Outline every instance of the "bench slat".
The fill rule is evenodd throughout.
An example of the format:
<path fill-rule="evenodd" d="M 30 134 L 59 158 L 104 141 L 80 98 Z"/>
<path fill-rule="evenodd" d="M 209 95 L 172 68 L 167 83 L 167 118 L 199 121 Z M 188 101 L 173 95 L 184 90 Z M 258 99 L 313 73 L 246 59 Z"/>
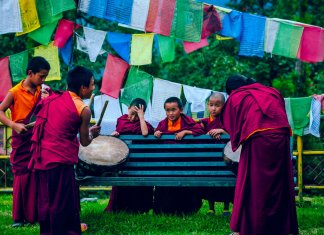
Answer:
<path fill-rule="evenodd" d="M 144 136 L 138 135 L 121 135 L 118 137 L 122 140 L 162 140 L 173 140 L 175 139 L 175 135 L 163 135 L 159 138 L 157 138 L 153 135 Z M 213 140 L 213 138 L 211 136 L 207 135 L 194 136 L 190 135 L 187 135 L 182 139 L 187 140 Z M 221 135 L 221 140 L 226 140 L 226 141 L 230 139 L 229 136 L 230 135 Z"/>
<path fill-rule="evenodd" d="M 125 166 L 126 167 L 227 167 L 225 163 L 223 162 L 127 162 Z"/>
<path fill-rule="evenodd" d="M 178 153 L 176 152 L 162 153 L 150 152 L 148 153 L 130 153 L 129 157 L 132 158 L 194 158 L 201 157 L 208 158 L 206 157 L 213 158 L 221 158 L 220 160 L 224 161 L 223 160 L 223 153 L 221 152 L 188 152 L 184 153 L 182 152 Z"/>
<path fill-rule="evenodd" d="M 185 170 L 187 171 L 171 170 L 163 170 L 151 171 L 153 170 L 145 171 L 133 171 L 123 170 L 119 172 L 120 177 L 121 176 L 141 176 L 152 175 L 156 175 L 161 176 L 159 175 L 174 176 L 178 176 L 176 175 L 183 176 L 187 175 L 190 176 L 234 176 L 234 174 L 230 171 L 202 171 L 198 170 L 192 171 Z"/>
<path fill-rule="evenodd" d="M 223 149 L 225 146 L 225 144 L 218 144 L 212 143 L 210 144 L 145 144 L 128 144 L 129 149 L 204 149 L 208 148 L 217 149 Z"/>

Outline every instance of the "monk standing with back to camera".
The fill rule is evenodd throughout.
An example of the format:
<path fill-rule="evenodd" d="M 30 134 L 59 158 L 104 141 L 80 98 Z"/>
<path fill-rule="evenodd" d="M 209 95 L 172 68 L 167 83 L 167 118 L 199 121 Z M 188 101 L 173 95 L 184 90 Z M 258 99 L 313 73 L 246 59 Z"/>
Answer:
<path fill-rule="evenodd" d="M 230 226 L 235 235 L 279 235 L 298 234 L 292 164 L 290 152 L 290 137 L 291 131 L 285 110 L 285 105 L 283 97 L 276 89 L 256 83 L 253 79 L 240 75 L 235 75 L 228 78 L 226 85 L 226 90 L 229 96 L 221 115 L 221 121 L 225 130 L 229 133 L 233 151 L 235 151 L 242 143 L 242 148 L 235 191 L 234 203 Z"/>

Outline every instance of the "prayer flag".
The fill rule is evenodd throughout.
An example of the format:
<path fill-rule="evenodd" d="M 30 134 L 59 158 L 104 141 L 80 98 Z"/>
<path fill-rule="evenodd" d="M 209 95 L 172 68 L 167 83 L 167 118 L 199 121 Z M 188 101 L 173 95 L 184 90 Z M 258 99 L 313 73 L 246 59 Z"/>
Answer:
<path fill-rule="evenodd" d="M 129 71 L 125 86 L 124 85 L 124 90 L 120 99 L 120 102 L 125 104 L 125 105 L 129 106 L 132 100 L 136 98 L 141 98 L 145 100 L 147 104 L 149 103 L 152 92 L 153 80 L 153 76 L 132 66 Z"/>
<path fill-rule="evenodd" d="M 27 50 L 17 54 L 11 55 L 9 58 L 11 75 L 13 83 L 17 83 L 19 82 L 27 76 L 26 73 L 27 66 L 28 62 L 28 52 Z"/>
<path fill-rule="evenodd" d="M 279 26 L 279 22 L 276 21 L 272 19 L 268 18 L 267 17 L 266 24 L 266 32 L 265 37 L 264 50 L 269 53 L 272 53 L 276 39 L 278 31 Z"/>
<path fill-rule="evenodd" d="M 59 49 L 59 54 L 60 54 L 63 60 L 66 65 L 70 65 L 71 59 L 73 48 L 73 37 L 71 36 L 66 43 L 63 48 L 59 48 L 58 51 Z"/>
<path fill-rule="evenodd" d="M 223 36 L 228 37 L 234 38 L 239 41 L 241 36 L 242 30 L 242 12 L 238 12 L 238 11 L 233 10 L 229 13 L 224 15 L 224 17 L 222 23 L 222 30 L 218 33 Z"/>
<path fill-rule="evenodd" d="M 196 2 L 192 0 L 176 0 L 176 6 L 170 36 L 171 36 L 190 42 L 199 42 L 201 38 L 202 29 L 203 11 L 203 4 Z"/>
<path fill-rule="evenodd" d="M 240 41 L 240 46 L 239 55 L 248 56 L 257 56 L 262 58 L 264 54 L 264 42 L 265 28 L 266 18 L 261 16 L 254 15 L 245 13 L 243 13 L 243 24 L 242 28 L 243 28 Z"/>
<path fill-rule="evenodd" d="M 317 27 L 313 26 L 303 25 L 304 27 L 298 52 L 297 57 L 297 58 L 301 60 L 301 61 L 314 63 L 317 62 L 322 62 L 324 58 L 324 29 Z"/>
<path fill-rule="evenodd" d="M 124 24 L 129 25 L 131 21 L 132 8 L 133 4 L 133 0 L 110 0 L 106 2 L 106 9 L 105 13 L 104 18 L 112 21 Z"/>
<path fill-rule="evenodd" d="M 157 35 L 159 48 L 160 54 L 163 62 L 170 62 L 174 60 L 175 56 L 175 39 L 173 38 L 160 35 Z"/>
<path fill-rule="evenodd" d="M 19 4 L 19 0 L 13 0 L 9 1 L 3 0 L 1 1 L 0 14 L 0 35 L 3 34 L 10 33 L 21 32 L 23 31 L 22 22 Z"/>
<path fill-rule="evenodd" d="M 279 22 L 279 27 L 274 47 L 272 53 L 278 55 L 284 56 L 292 58 L 296 58 L 298 50 L 300 44 L 301 36 L 303 31 L 303 27 L 294 25 L 289 23 L 281 22 Z"/>
<path fill-rule="evenodd" d="M 46 79 L 46 81 L 59 80 L 61 80 L 60 70 L 60 66 L 58 54 L 58 49 L 52 42 L 47 46 L 39 46 L 35 48 L 34 52 L 34 56 L 41 56 L 45 58 L 49 63 L 51 67 L 50 71 Z"/>
<path fill-rule="evenodd" d="M 1 59 L 0 60 L 0 69 L 1 73 L 0 80 L 0 88 L 1 86 L 0 93 L 0 102 L 2 102 L 12 85 L 9 69 L 9 57 L 5 57 Z"/>
<path fill-rule="evenodd" d="M 146 23 L 146 31 L 151 32 L 152 32 L 166 36 L 170 36 L 171 29 L 174 16 L 174 15 L 176 0 L 150 0 L 149 10 Z"/>
<path fill-rule="evenodd" d="M 147 18 L 150 2 L 150 0 L 133 0 L 133 3 L 131 15 L 131 20 L 129 24 L 130 25 L 120 24 L 118 25 L 121 26 L 131 28 L 138 30 L 145 31 L 145 26 Z"/>
<path fill-rule="evenodd" d="M 110 54 L 108 54 L 106 65 L 103 76 L 102 81 L 101 89 L 100 91 L 105 94 L 117 99 L 119 97 L 119 93 L 124 81 L 125 75 L 129 67 L 129 64 L 117 57 Z"/>
<path fill-rule="evenodd" d="M 216 32 L 220 30 L 221 30 L 222 27 L 219 14 L 217 12 L 214 6 L 211 5 L 211 6 L 204 5 L 203 12 L 203 18 L 202 33 L 201 38 L 203 39 Z"/>
<path fill-rule="evenodd" d="M 55 34 L 54 41 L 54 45 L 60 48 L 64 47 L 64 46 L 66 42 L 70 37 L 75 29 L 79 28 L 79 25 L 67 20 L 63 19 L 61 19 L 59 23 Z"/>
<path fill-rule="evenodd" d="M 35 2 L 35 0 L 19 0 L 20 9 L 21 17 L 22 20 L 23 32 L 16 33 L 16 36 L 19 36 L 30 32 L 40 27 L 40 25 L 37 13 Z"/>
<path fill-rule="evenodd" d="M 79 10 L 83 12 L 89 14 L 87 15 L 92 16 L 100 18 L 104 18 L 106 12 L 107 2 L 109 0 L 94 0 L 96 1 L 90 0 L 80 0 L 79 6 Z"/>
<path fill-rule="evenodd" d="M 184 47 L 184 49 L 186 52 L 188 54 L 194 51 L 209 45 L 208 42 L 207 38 L 203 39 L 202 38 L 200 42 L 188 42 L 184 41 L 183 43 Z"/>
<path fill-rule="evenodd" d="M 51 40 L 52 35 L 55 29 L 58 22 L 59 21 L 54 21 L 56 22 L 53 22 L 41 27 L 38 29 L 28 34 L 28 38 L 29 37 L 43 45 L 48 45 Z"/>
<path fill-rule="evenodd" d="M 75 9 L 76 7 L 74 0 L 50 0 L 51 9 L 52 13 L 52 15 L 56 15 L 65 11 Z"/>
<path fill-rule="evenodd" d="M 116 51 L 121 58 L 129 63 L 130 59 L 130 44 L 132 36 L 131 34 L 125 34 L 112 32 L 108 32 L 108 42 L 112 48 Z"/>
<path fill-rule="evenodd" d="M 106 36 L 106 32 L 104 31 L 99 30 L 95 30 L 91 28 L 85 27 L 83 27 L 85 39 L 89 56 L 89 58 L 91 62 L 95 62 L 97 57 L 99 54 L 101 50 L 103 42 L 104 42 Z"/>
<path fill-rule="evenodd" d="M 42 26 L 46 25 L 55 21 L 55 22 L 59 20 L 64 16 L 60 13 L 56 15 L 52 15 L 50 0 L 36 0 L 37 10 L 37 12 L 40 24 Z"/>
<path fill-rule="evenodd" d="M 151 64 L 152 60 L 152 48 L 153 44 L 154 34 L 133 34 L 132 37 L 131 49 L 130 62 L 131 65 L 140 65 Z"/>

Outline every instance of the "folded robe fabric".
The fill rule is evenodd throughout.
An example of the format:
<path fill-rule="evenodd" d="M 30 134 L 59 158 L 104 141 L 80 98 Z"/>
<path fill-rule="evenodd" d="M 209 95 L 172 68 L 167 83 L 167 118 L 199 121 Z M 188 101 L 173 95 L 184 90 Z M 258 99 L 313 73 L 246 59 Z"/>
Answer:
<path fill-rule="evenodd" d="M 240 42 L 240 46 L 239 55 L 248 56 L 257 56 L 262 58 L 264 54 L 264 40 L 265 28 L 266 18 L 261 16 L 254 15 L 245 13 L 243 13 L 242 21 L 243 25 L 242 28 L 243 26 Z"/>

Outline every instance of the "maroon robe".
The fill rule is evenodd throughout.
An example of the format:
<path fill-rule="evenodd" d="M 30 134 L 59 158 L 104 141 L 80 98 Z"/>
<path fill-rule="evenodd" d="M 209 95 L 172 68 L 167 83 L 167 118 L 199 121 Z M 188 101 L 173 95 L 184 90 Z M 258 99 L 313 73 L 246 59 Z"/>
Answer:
<path fill-rule="evenodd" d="M 154 201 L 153 210 L 155 214 L 173 214 L 180 215 L 196 213 L 200 208 L 202 204 L 201 200 L 200 195 L 197 188 L 193 187 L 162 187 L 158 186 L 160 187 L 155 187 L 154 196 Z M 164 134 L 174 134 L 180 132 L 184 130 L 192 130 L 194 137 L 205 133 L 201 125 L 193 120 L 192 118 L 185 115 L 181 114 L 180 130 L 173 132 L 168 130 L 168 119 L 161 120 L 156 129 L 160 131 Z M 186 143 L 184 141 L 169 141 L 164 144 Z"/>
<path fill-rule="evenodd" d="M 290 128 L 285 111 L 284 99 L 277 90 L 256 83 L 251 85 L 244 86 L 232 92 L 227 101 L 223 109 L 221 116 L 221 120 L 225 129 L 230 135 L 233 151 L 237 149 L 240 144 L 242 144 L 242 148 L 235 191 L 234 204 L 230 227 L 233 231 L 238 232 L 242 235 L 270 235 L 274 234 L 279 235 L 296 234 L 298 233 L 292 165 L 289 146 Z"/>
<path fill-rule="evenodd" d="M 69 93 L 65 92 L 55 94 L 41 101 L 37 108 L 37 117 L 32 139 L 32 159 L 29 166 L 36 170 L 39 186 L 39 194 L 38 209 L 40 228 L 40 234 L 81 234 L 80 223 L 78 188 L 75 181 L 74 172 L 74 165 L 78 160 L 79 143 L 77 136 L 81 123 L 81 119 L 78 113 L 75 105 Z"/>
<path fill-rule="evenodd" d="M 12 151 L 10 155 L 10 160 L 12 167 L 12 171 L 14 175 L 13 190 L 13 202 L 12 217 L 15 222 L 26 222 L 33 223 L 37 222 L 37 185 L 36 180 L 35 173 L 28 169 L 28 164 L 31 158 L 31 143 L 32 129 L 29 129 L 27 132 L 19 134 L 12 130 Z M 34 107 L 30 112 L 22 123 L 27 125 L 33 115 L 36 105 L 40 100 L 40 95 Z"/>
<path fill-rule="evenodd" d="M 108 205 L 104 211 L 111 212 L 119 212 L 123 211 L 133 213 L 139 213 L 148 212 L 152 208 L 153 198 L 153 187 L 142 186 L 138 187 L 132 186 L 133 187 L 123 186 L 113 186 L 112 189 Z M 128 115 L 126 114 L 117 119 L 116 131 L 121 134 L 130 135 L 142 135 L 140 124 L 139 120 L 132 122 L 128 119 Z M 154 129 L 150 123 L 146 122 L 149 134 L 154 134 Z"/>
<path fill-rule="evenodd" d="M 234 188 L 230 187 L 219 187 L 215 188 L 211 187 L 203 187 L 201 190 L 202 198 L 210 201 L 227 202 L 233 202 L 234 198 Z M 210 118 L 204 118 L 200 120 L 203 125 L 204 125 L 204 130 L 207 134 L 210 130 L 215 129 L 223 129 L 220 120 L 220 116 L 218 115 L 214 120 L 210 121 Z M 222 140 L 218 140 L 218 142 L 222 142 Z"/>

